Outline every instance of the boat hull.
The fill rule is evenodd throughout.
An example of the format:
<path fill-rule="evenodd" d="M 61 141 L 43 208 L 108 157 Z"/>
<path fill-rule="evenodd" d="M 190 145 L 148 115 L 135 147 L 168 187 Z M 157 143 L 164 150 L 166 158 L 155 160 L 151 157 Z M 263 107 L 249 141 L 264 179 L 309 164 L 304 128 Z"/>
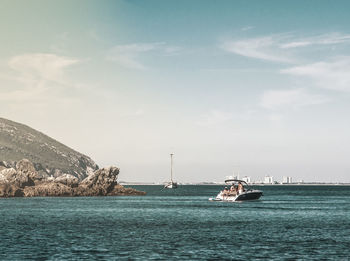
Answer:
<path fill-rule="evenodd" d="M 177 183 L 173 182 L 170 183 L 165 185 L 164 188 L 167 189 L 176 189 L 178 187 Z"/>
<path fill-rule="evenodd" d="M 251 191 L 253 192 L 243 193 L 237 196 L 236 200 L 234 201 L 240 201 L 251 200 L 255 200 L 259 199 L 262 195 L 263 193 L 260 191 Z"/>
<path fill-rule="evenodd" d="M 258 190 L 255 190 L 251 191 L 247 191 L 242 193 L 238 195 L 230 196 L 225 196 L 221 193 L 218 194 L 216 198 L 209 198 L 210 201 L 223 201 L 232 202 L 241 201 L 258 200 L 263 194 L 263 192 Z"/>

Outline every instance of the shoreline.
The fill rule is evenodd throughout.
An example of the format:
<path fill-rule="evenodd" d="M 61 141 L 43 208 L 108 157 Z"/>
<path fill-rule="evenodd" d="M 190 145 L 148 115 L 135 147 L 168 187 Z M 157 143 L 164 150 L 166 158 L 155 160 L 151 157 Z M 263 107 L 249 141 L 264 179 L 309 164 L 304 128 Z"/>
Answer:
<path fill-rule="evenodd" d="M 350 183 L 302 183 L 282 184 L 271 184 L 256 183 L 247 185 L 252 186 L 350 186 Z M 139 182 L 141 183 L 135 182 L 122 182 L 124 183 L 119 183 L 120 185 L 127 186 L 164 186 L 164 184 L 154 183 L 146 183 Z M 199 185 L 218 186 L 223 186 L 227 184 L 223 183 L 185 183 L 183 184 L 179 183 L 177 184 L 181 186 L 195 185 Z"/>

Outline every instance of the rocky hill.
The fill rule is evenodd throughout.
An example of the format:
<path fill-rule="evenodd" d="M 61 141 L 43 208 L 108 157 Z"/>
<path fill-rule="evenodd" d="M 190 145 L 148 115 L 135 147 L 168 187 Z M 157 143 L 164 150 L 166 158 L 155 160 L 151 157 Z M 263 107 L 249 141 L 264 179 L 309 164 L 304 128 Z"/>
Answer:
<path fill-rule="evenodd" d="M 56 178 L 65 174 L 69 174 L 76 177 L 80 181 L 98 169 L 97 164 L 87 156 L 80 153 L 51 138 L 44 134 L 25 125 L 2 118 L 0 118 L 0 168 L 2 166 L 6 168 L 16 168 L 16 164 L 22 159 L 27 159 L 33 163 L 35 170 L 41 178 L 47 178 L 51 176 Z"/>
<path fill-rule="evenodd" d="M 37 196 L 41 197 L 48 196 L 54 197 L 59 196 L 109 196 L 132 195 L 145 195 L 145 192 L 139 191 L 132 188 L 125 188 L 116 182 L 119 172 L 119 168 L 113 167 L 104 168 L 97 170 L 80 182 L 77 177 L 67 174 L 62 175 L 56 178 L 51 177 L 47 178 L 43 178 L 35 169 L 33 164 L 28 159 L 23 159 L 18 161 L 15 168 L 6 168 L 0 165 L 0 197 L 33 197 Z"/>

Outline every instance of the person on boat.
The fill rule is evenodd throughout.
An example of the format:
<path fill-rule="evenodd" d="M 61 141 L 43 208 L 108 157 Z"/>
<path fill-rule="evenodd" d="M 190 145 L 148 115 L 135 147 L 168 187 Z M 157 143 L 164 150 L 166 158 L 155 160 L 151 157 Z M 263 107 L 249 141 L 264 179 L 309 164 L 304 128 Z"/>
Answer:
<path fill-rule="evenodd" d="M 244 189 L 242 184 L 239 182 L 238 185 L 238 194 L 239 194 L 243 193 Z"/>
<path fill-rule="evenodd" d="M 232 185 L 230 189 L 230 195 L 236 195 L 237 193 L 236 189 L 234 185 Z"/>
<path fill-rule="evenodd" d="M 225 187 L 222 193 L 224 197 L 229 195 L 229 192 L 228 187 Z"/>

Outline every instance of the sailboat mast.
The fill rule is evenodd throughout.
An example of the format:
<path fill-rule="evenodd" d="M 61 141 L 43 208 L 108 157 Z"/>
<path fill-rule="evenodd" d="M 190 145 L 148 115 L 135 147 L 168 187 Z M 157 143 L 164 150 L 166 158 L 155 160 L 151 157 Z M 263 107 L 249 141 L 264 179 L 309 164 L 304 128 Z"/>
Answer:
<path fill-rule="evenodd" d="M 171 182 L 173 182 L 173 155 L 175 154 L 172 153 L 170 154 L 171 158 Z"/>

